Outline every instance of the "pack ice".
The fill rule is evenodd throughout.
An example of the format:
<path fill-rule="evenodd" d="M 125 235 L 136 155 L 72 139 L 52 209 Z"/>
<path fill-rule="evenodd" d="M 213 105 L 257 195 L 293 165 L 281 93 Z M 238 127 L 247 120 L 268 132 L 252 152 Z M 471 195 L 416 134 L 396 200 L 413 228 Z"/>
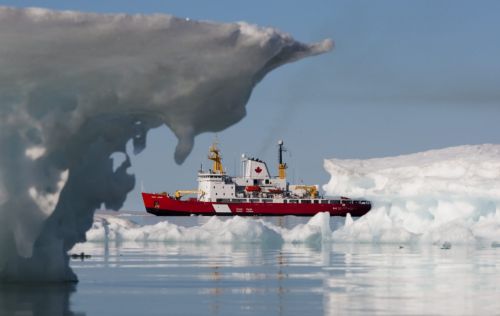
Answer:
<path fill-rule="evenodd" d="M 329 222 L 330 218 L 329 213 L 319 213 L 304 224 L 299 224 L 290 229 L 277 226 L 267 221 L 260 219 L 245 218 L 237 216 L 223 220 L 215 216 L 209 218 L 207 222 L 201 225 L 190 227 L 177 225 L 165 220 L 153 225 L 139 225 L 126 219 L 117 216 L 96 214 L 91 228 L 86 234 L 86 241 L 91 242 L 123 242 L 127 241 L 142 242 L 198 243 L 247 244 L 260 244 L 264 246 L 278 246 L 284 243 L 294 243 L 317 244 L 330 239 L 331 233 Z"/>
<path fill-rule="evenodd" d="M 333 233 L 333 239 L 337 241 L 379 243 L 377 242 L 400 243 L 413 242 L 443 244 L 485 243 L 494 246 L 500 241 L 500 145 L 485 144 L 461 146 L 393 157 L 358 160 L 329 159 L 324 162 L 325 169 L 331 174 L 331 179 L 323 188 L 329 194 L 368 198 L 373 201 L 373 209 L 366 215 L 355 221 L 347 217 L 345 226 Z"/>

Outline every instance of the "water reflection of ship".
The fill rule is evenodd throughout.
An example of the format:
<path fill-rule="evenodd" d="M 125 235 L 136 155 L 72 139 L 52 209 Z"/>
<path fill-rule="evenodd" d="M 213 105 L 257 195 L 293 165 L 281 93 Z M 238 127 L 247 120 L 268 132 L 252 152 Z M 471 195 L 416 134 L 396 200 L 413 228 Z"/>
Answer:
<path fill-rule="evenodd" d="M 234 294 L 249 295 L 248 300 L 255 304 L 258 302 L 254 299 L 258 296 L 250 297 L 255 294 L 272 295 L 277 295 L 275 302 L 270 308 L 275 311 L 279 311 L 278 315 L 286 314 L 286 296 L 289 291 L 286 287 L 286 281 L 289 277 L 287 270 L 289 263 L 285 252 L 281 249 L 276 249 L 272 256 L 274 264 L 272 269 L 274 272 L 267 273 L 253 272 L 248 282 L 256 281 L 256 284 L 252 286 L 250 285 L 244 288 L 231 288 L 231 276 L 232 272 L 219 264 L 213 264 L 209 265 L 209 269 L 207 279 L 210 283 L 207 293 L 211 298 L 208 306 L 211 315 L 219 315 L 224 313 L 221 310 L 225 305 L 223 298 L 228 295 Z M 265 283 L 270 282 L 275 285 L 270 287 Z"/>
<path fill-rule="evenodd" d="M 286 266 L 286 263 L 282 250 L 280 250 L 277 257 L 278 268 L 277 279 L 278 283 L 278 287 L 277 291 L 279 302 L 279 315 L 283 315 L 284 311 L 284 302 L 283 304 L 285 293 L 286 295 L 286 290 L 284 286 L 283 285 L 283 280 L 287 279 L 288 278 L 288 274 L 283 271 L 283 267 Z"/>
<path fill-rule="evenodd" d="M 277 285 L 275 293 L 278 295 L 278 305 L 279 315 L 285 314 L 285 294 L 288 292 L 286 288 L 283 283 L 288 277 L 288 273 L 286 273 L 284 269 L 287 265 L 285 257 L 281 249 L 276 256 L 276 261 L 278 268 L 275 280 L 277 281 Z M 219 315 L 221 305 L 220 298 L 224 291 L 221 284 L 223 280 L 223 274 L 220 270 L 220 268 L 217 264 L 210 267 L 211 270 L 209 275 L 213 285 L 210 289 L 209 294 L 214 298 L 210 305 L 211 313 L 213 315 Z"/>
<path fill-rule="evenodd" d="M 218 265 L 213 265 L 215 266 L 211 267 L 212 271 L 210 273 L 210 278 L 213 282 L 214 286 L 210 289 L 209 293 L 214 297 L 214 300 L 211 305 L 212 314 L 215 315 L 219 315 L 220 309 L 220 303 L 219 298 L 220 296 L 223 292 L 221 286 L 220 288 L 221 275 Z"/>

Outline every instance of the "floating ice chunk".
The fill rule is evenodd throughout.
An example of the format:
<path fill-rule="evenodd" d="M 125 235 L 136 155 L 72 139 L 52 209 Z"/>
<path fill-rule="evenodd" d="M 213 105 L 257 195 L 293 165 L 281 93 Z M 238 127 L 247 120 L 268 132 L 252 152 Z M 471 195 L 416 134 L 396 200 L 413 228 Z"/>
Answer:
<path fill-rule="evenodd" d="M 331 239 L 330 218 L 330 214 L 327 212 L 323 212 L 317 214 L 310 219 L 307 224 L 300 224 L 296 226 L 291 229 L 286 229 L 282 228 L 281 231 L 283 238 L 286 242 L 295 243 L 311 243 L 315 244 L 328 241 Z"/>
<path fill-rule="evenodd" d="M 346 217 L 345 218 L 345 227 L 347 227 L 351 226 L 354 222 L 350 213 L 347 213 Z"/>
<path fill-rule="evenodd" d="M 333 232 L 333 239 L 337 241 L 352 242 L 384 242 L 388 243 L 409 242 L 414 239 L 414 234 L 403 227 L 401 223 L 394 223 L 393 219 L 387 214 L 387 207 L 374 208 L 374 209 L 360 219 L 353 221 L 350 216 L 346 218 L 345 226 Z"/>
<path fill-rule="evenodd" d="M 347 218 L 345 226 L 333 233 L 334 240 L 349 242 L 395 242 L 399 243 L 415 242 L 441 244 L 446 241 L 458 244 L 500 240 L 500 145 L 479 145 L 477 146 L 462 146 L 430 151 L 409 155 L 363 160 L 347 160 L 333 159 L 325 161 L 325 168 L 332 176 L 330 182 L 323 187 L 329 194 L 362 197 L 372 200 L 373 208 L 368 214 L 353 222 Z"/>
<path fill-rule="evenodd" d="M 332 233 L 330 225 L 330 214 L 326 212 L 315 214 L 306 224 L 299 224 L 294 227 L 289 229 L 277 226 L 264 220 L 259 220 L 259 222 L 278 233 L 286 243 L 301 243 L 316 244 L 329 241 Z"/>
<path fill-rule="evenodd" d="M 467 244 L 474 243 L 476 239 L 471 229 L 465 222 L 461 221 L 453 221 L 448 223 L 437 226 L 425 232 L 421 236 L 421 241 L 434 244 L 442 244 L 447 242 L 451 242 L 455 244 Z"/>
<path fill-rule="evenodd" d="M 165 221 L 160 222 L 154 225 L 150 225 L 140 226 L 128 220 L 112 216 L 96 215 L 94 223 L 92 227 L 86 234 L 87 241 L 95 242 L 108 241 L 138 241 L 161 242 L 183 242 L 208 243 L 212 242 L 225 243 L 246 243 L 281 244 L 283 241 L 282 237 L 274 230 L 266 226 L 262 222 L 243 218 L 237 216 L 233 218 L 223 221 L 213 216 L 208 222 L 200 226 L 188 227 L 179 226 Z"/>
<path fill-rule="evenodd" d="M 258 220 L 236 216 L 230 219 L 222 220 L 215 216 L 210 218 L 205 224 L 191 227 L 176 225 L 167 221 L 162 221 L 156 224 L 140 226 L 128 220 L 116 216 L 99 214 L 95 216 L 93 226 L 86 232 L 86 241 L 91 242 L 117 242 L 126 241 L 159 242 L 200 243 L 245 244 L 245 243 L 260 244 L 267 246 L 280 245 L 284 242 L 289 243 L 296 243 L 319 244 L 323 242 L 328 242 L 331 238 L 330 217 L 329 213 L 318 213 L 305 224 L 300 224 L 290 229 L 279 227 L 262 219 Z"/>
<path fill-rule="evenodd" d="M 471 225 L 471 229 L 474 236 L 480 240 L 491 241 L 496 241 L 500 240 L 500 219 L 498 215 L 491 214 L 486 216 L 480 216 L 477 222 L 475 222 Z"/>

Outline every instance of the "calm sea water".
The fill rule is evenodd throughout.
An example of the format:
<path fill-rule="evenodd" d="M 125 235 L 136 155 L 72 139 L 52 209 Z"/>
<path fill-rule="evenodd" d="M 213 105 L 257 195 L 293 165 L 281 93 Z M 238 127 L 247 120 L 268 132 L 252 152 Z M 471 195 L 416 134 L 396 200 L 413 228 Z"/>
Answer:
<path fill-rule="evenodd" d="M 80 248 L 93 257 L 82 260 L 72 260 L 71 264 L 81 281 L 74 286 L 69 285 L 5 286 L 0 288 L 0 315 L 253 315 L 500 315 L 500 248 L 453 245 L 452 249 L 441 249 L 437 246 L 419 246 L 344 244 L 333 243 L 313 245 L 299 245 L 267 246 L 251 244 L 237 245 L 226 244 L 132 243 L 87 243 Z M 268 219 L 284 225 L 294 225 L 302 219 L 289 218 L 285 220 Z M 177 221 L 186 225 L 197 225 L 199 219 L 184 218 Z M 143 217 L 134 220 L 143 224 L 165 219 Z M 344 219 L 332 219 L 332 227 L 338 226 Z"/>

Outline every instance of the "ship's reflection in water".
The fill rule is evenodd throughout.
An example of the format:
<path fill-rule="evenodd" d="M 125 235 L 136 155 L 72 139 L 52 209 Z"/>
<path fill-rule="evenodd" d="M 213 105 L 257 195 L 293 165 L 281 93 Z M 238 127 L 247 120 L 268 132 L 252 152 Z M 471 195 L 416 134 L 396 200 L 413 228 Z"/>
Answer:
<path fill-rule="evenodd" d="M 394 245 L 377 246 L 367 245 L 294 245 L 286 244 L 281 247 L 269 247 L 253 244 L 227 245 L 193 244 L 125 243 L 111 246 L 106 252 L 102 244 L 86 245 L 86 251 L 93 254 L 92 260 L 72 261 L 81 281 L 71 300 L 75 309 L 84 311 L 89 315 L 135 315 L 145 313 L 149 315 L 180 314 L 226 315 L 303 315 L 426 314 L 448 315 L 453 314 L 496 314 L 500 308 L 500 248 L 454 247 L 446 251 L 436 246 L 413 247 Z"/>
<path fill-rule="evenodd" d="M 66 316 L 70 315 L 79 316 L 85 316 L 85 313 L 76 313 L 71 310 L 70 301 L 70 296 L 75 290 L 75 284 L 70 283 L 66 284 L 0 284 L 0 315 L 5 316 Z"/>
<path fill-rule="evenodd" d="M 49 287 L 5 286 L 0 289 L 0 315 L 236 315 L 345 315 L 388 314 L 401 315 L 428 314 L 439 315 L 462 314 L 497 314 L 500 309 L 500 248 L 455 245 L 450 249 L 441 249 L 437 246 L 381 245 L 353 245 L 330 243 L 269 245 L 265 244 L 213 244 L 208 241 L 204 243 L 115 243 L 88 243 L 80 246 L 75 252 L 90 254 L 92 258 L 74 259 L 71 263 L 80 280 L 74 293 L 71 285 Z"/>

